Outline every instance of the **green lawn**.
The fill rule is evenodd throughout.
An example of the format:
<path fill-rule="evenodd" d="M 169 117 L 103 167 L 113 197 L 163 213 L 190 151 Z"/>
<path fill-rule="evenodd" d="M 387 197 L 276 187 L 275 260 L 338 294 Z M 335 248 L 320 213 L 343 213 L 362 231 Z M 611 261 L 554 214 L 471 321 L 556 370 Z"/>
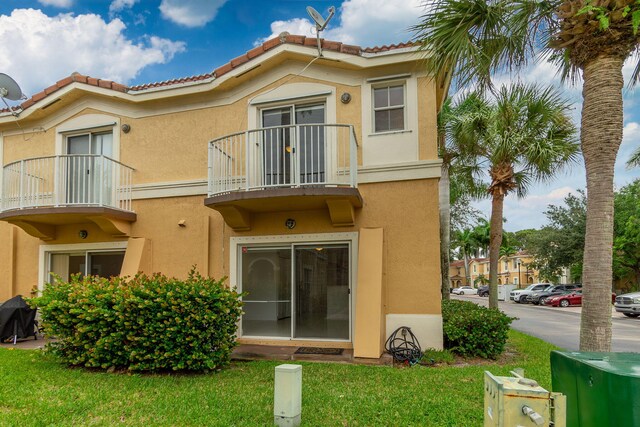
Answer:
<path fill-rule="evenodd" d="M 171 425 L 272 426 L 273 372 L 277 362 L 235 363 L 222 373 L 199 375 L 139 375 L 113 374 L 66 368 L 38 351 L 0 349 L 0 426 L 95 425 Z M 496 375 L 506 375 L 514 367 L 523 367 L 527 377 L 536 379 L 543 387 L 550 388 L 549 352 L 556 347 L 512 330 L 508 352 L 515 353 L 505 357 L 506 362 L 438 367 L 393 368 L 338 364 L 303 363 L 303 425 L 312 426 L 457 426 L 464 427 L 483 425 L 483 370 L 489 370 Z"/>

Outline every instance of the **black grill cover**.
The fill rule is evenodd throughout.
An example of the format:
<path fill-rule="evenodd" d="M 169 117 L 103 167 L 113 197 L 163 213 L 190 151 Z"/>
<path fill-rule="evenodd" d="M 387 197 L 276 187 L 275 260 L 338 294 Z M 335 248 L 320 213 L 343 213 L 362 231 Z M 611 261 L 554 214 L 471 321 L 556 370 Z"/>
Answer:
<path fill-rule="evenodd" d="M 17 335 L 17 338 L 26 338 L 31 336 L 35 336 L 35 323 L 36 309 L 30 308 L 20 295 L 11 299 L 0 305 L 0 339 L 3 340 Z"/>

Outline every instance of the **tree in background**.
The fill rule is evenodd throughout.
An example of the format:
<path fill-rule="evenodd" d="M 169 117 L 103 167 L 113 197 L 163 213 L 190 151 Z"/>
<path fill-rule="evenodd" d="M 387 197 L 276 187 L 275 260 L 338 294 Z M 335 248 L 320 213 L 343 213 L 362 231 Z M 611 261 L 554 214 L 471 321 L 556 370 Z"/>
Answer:
<path fill-rule="evenodd" d="M 547 280 L 556 281 L 562 268 L 569 268 L 571 280 L 580 283 L 583 266 L 584 236 L 586 224 L 587 199 L 584 191 L 580 190 L 575 194 L 570 194 L 564 198 L 564 206 L 549 205 L 545 213 L 549 223 L 540 229 L 528 233 L 525 242 L 526 249 L 534 256 L 534 267 L 539 270 L 541 277 Z M 625 282 L 632 289 L 638 289 L 640 282 L 640 180 L 637 180 L 615 192 L 613 279 Z"/>
<path fill-rule="evenodd" d="M 476 251 L 478 247 L 478 243 L 476 240 L 472 230 L 468 229 L 465 229 L 456 233 L 455 232 L 454 241 L 455 245 L 459 248 L 464 261 L 465 275 L 467 285 L 471 287 L 471 281 L 469 268 L 469 264 L 470 256 Z"/>
<path fill-rule="evenodd" d="M 505 245 L 503 244 L 499 249 L 499 256 L 502 257 L 510 257 L 516 254 L 518 250 L 514 247 L 509 245 Z"/>
<path fill-rule="evenodd" d="M 614 278 L 620 280 L 626 279 L 630 285 L 631 290 L 637 290 L 640 284 L 640 178 L 632 183 L 622 188 L 616 193 L 615 200 L 614 237 L 614 249 L 613 266 Z"/>
<path fill-rule="evenodd" d="M 482 87 L 491 87 L 491 78 L 495 73 L 522 69 L 540 59 L 549 59 L 557 64 L 564 78 L 576 80 L 580 72 L 583 82 L 583 99 L 580 135 L 586 170 L 588 206 L 584 261 L 584 292 L 581 322 L 580 349 L 586 351 L 611 351 L 611 331 L 610 283 L 612 275 L 613 217 L 614 194 L 613 179 L 616 156 L 622 140 L 623 127 L 622 68 L 625 60 L 639 51 L 640 2 L 636 0 L 553 0 L 549 1 L 527 0 L 433 0 L 414 31 L 429 59 L 426 70 L 435 74 L 452 70 L 460 88 L 474 81 Z M 640 78 L 640 62 L 632 74 L 632 84 Z"/>
<path fill-rule="evenodd" d="M 488 285 L 490 282 L 488 278 L 487 278 L 482 274 L 481 274 L 476 278 L 476 282 L 480 285 Z"/>
<path fill-rule="evenodd" d="M 466 180 L 465 174 L 456 173 L 467 166 L 461 161 L 466 157 L 460 155 L 462 148 L 456 140 L 449 137 L 451 124 L 456 116 L 467 107 L 463 104 L 452 108 L 451 98 L 447 98 L 444 103 L 437 117 L 438 143 L 438 153 L 442 161 L 439 185 L 440 248 L 441 274 L 441 295 L 445 300 L 450 298 L 449 269 L 452 236 L 460 232 L 478 217 L 480 213 L 470 206 L 469 199 L 474 192 L 473 183 Z M 465 258 L 465 273 L 468 280 L 468 258 Z"/>
<path fill-rule="evenodd" d="M 476 240 L 478 243 L 478 247 L 479 251 L 476 256 L 485 256 L 489 253 L 490 235 L 490 225 L 489 221 L 484 218 L 480 218 L 477 222 L 477 225 L 473 228 L 473 232 Z"/>
<path fill-rule="evenodd" d="M 563 268 L 569 268 L 571 273 L 571 281 L 579 282 L 583 263 L 587 202 L 584 191 L 580 190 L 575 194 L 570 194 L 564 198 L 564 206 L 549 205 L 545 213 L 549 223 L 536 232 L 529 234 L 526 240 L 528 250 L 534 257 L 534 267 L 538 269 L 543 279 L 556 282 Z"/>
<path fill-rule="evenodd" d="M 478 187 L 482 186 L 492 199 L 489 254 L 490 264 L 490 286 L 489 307 L 498 307 L 497 287 L 499 252 L 502 240 L 504 197 L 512 192 L 523 197 L 532 183 L 547 181 L 553 178 L 556 173 L 575 159 L 579 149 L 575 135 L 575 129 L 569 116 L 569 103 L 552 88 L 543 88 L 533 85 L 515 84 L 501 87 L 490 101 L 478 92 L 469 93 L 458 102 L 474 106 L 457 117 L 452 128 L 452 136 L 464 149 L 460 151 L 466 156 L 465 163 L 474 165 L 466 170 Z M 488 173 L 491 182 L 484 180 Z"/>

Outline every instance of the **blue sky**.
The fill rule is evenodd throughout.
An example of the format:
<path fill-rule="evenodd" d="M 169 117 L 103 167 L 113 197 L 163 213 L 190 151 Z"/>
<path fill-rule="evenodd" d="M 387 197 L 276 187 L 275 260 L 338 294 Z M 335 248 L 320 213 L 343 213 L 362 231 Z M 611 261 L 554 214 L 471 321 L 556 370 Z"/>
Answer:
<path fill-rule="evenodd" d="M 336 6 L 337 13 L 324 34 L 325 38 L 365 46 L 372 46 L 407 41 L 412 37 L 407 28 L 417 22 L 423 11 L 423 0 L 341 0 L 329 1 L 294 0 L 1 0 L 0 8 L 0 71 L 15 77 L 27 95 L 31 95 L 69 75 L 74 71 L 131 85 L 206 73 L 250 49 L 257 43 L 283 31 L 310 36 L 314 35 L 305 9 L 309 4 L 326 16 L 330 5 Z M 506 229 L 511 231 L 543 225 L 545 219 L 542 213 L 549 203 L 559 204 L 567 194 L 585 186 L 584 167 L 580 162 L 552 183 L 534 186 L 526 199 L 520 201 L 509 195 L 505 202 Z M 632 151 L 640 145 L 640 104 L 637 91 L 625 91 L 625 131 L 616 171 L 616 185 L 620 187 L 640 177 L 640 169 L 626 170 L 624 163 Z M 575 104 L 575 119 L 579 118 L 581 88 L 561 86 L 550 64 L 542 63 L 533 66 L 521 75 L 524 81 L 557 85 Z M 490 203 L 484 201 L 475 204 L 489 217 Z M 625 67 L 625 75 L 630 76 L 632 67 L 630 63 Z"/>

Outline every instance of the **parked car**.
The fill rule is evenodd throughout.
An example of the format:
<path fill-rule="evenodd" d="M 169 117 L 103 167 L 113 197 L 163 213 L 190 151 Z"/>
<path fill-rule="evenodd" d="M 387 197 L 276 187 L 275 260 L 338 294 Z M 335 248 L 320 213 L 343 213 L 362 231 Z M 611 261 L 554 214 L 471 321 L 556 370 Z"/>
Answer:
<path fill-rule="evenodd" d="M 472 294 L 476 293 L 476 289 L 473 288 L 469 286 L 462 286 L 464 287 L 454 288 L 452 291 L 453 294 L 463 295 L 468 294 Z"/>
<path fill-rule="evenodd" d="M 550 286 L 541 291 L 531 292 L 527 297 L 527 302 L 537 305 L 541 304 L 544 299 L 548 297 L 557 295 L 561 295 L 569 291 L 574 291 L 582 288 L 582 284 L 564 284 L 560 285 Z"/>
<path fill-rule="evenodd" d="M 640 292 L 633 293 L 625 294 L 616 297 L 614 305 L 616 311 L 624 314 L 625 316 L 634 318 L 640 316 Z"/>
<path fill-rule="evenodd" d="M 489 295 L 489 286 L 487 285 L 483 285 L 485 286 L 480 286 L 477 291 L 477 294 L 482 297 L 488 297 Z"/>
<path fill-rule="evenodd" d="M 582 290 L 578 290 L 572 292 L 561 295 L 551 297 L 546 299 L 545 303 L 551 306 L 567 307 L 571 305 L 581 305 L 582 299 Z M 616 294 L 612 292 L 612 303 L 615 303 L 616 298 Z"/>
<path fill-rule="evenodd" d="M 552 285 L 549 283 L 541 283 L 537 284 L 532 284 L 528 286 L 524 289 L 515 290 L 510 292 L 510 299 L 518 303 L 527 303 L 525 297 L 534 292 L 543 290 Z"/>

